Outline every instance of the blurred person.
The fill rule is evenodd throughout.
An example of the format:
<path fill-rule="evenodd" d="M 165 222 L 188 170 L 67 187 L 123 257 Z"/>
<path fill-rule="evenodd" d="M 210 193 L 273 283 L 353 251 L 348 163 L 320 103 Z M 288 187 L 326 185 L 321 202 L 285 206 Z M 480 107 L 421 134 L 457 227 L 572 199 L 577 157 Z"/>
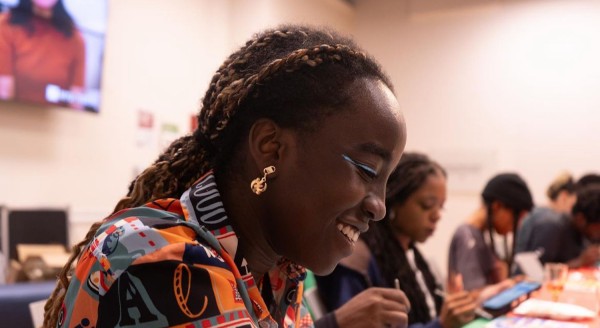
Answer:
<path fill-rule="evenodd" d="M 82 97 L 84 91 L 85 75 L 85 49 L 84 40 L 64 6 L 61 0 L 20 0 L 17 6 L 6 13 L 0 14 L 0 99 L 7 100 L 22 100 L 45 104 L 62 103 L 78 109 L 83 108 Z"/>
<path fill-rule="evenodd" d="M 541 263 L 555 262 L 566 263 L 571 268 L 576 268 L 595 265 L 600 258 L 600 250 L 596 244 L 600 242 L 600 195 L 598 191 L 600 184 L 587 181 L 581 182 L 581 178 L 578 183 L 566 188 L 573 191 L 575 203 L 568 212 L 560 212 L 549 209 L 534 210 L 529 217 L 525 219 L 518 235 L 518 252 L 539 251 Z"/>
<path fill-rule="evenodd" d="M 557 226 L 560 226 L 562 221 L 569 221 L 572 208 L 576 201 L 576 185 L 572 176 L 568 172 L 563 172 L 556 177 L 547 189 L 546 194 L 549 200 L 548 206 L 544 206 L 536 207 L 523 221 L 518 231 L 516 244 L 515 253 L 538 251 L 540 252 L 540 261 L 543 263 L 552 262 L 561 257 L 557 254 L 561 248 L 552 237 Z M 519 272 L 518 268 L 515 268 L 515 272 Z"/>
<path fill-rule="evenodd" d="M 577 188 L 581 188 L 592 184 L 600 184 L 600 174 L 593 173 L 589 173 L 582 176 L 577 180 L 576 184 Z"/>
<path fill-rule="evenodd" d="M 451 241 L 448 259 L 448 283 L 452 283 L 453 276 L 459 274 L 463 277 L 464 289 L 478 291 L 487 286 L 504 285 L 507 280 L 512 262 L 512 250 L 508 249 L 506 237 L 509 233 L 513 232 L 513 250 L 514 244 L 515 232 L 519 224 L 519 220 L 527 214 L 533 206 L 532 196 L 526 183 L 519 175 L 512 173 L 503 173 L 495 176 L 487 182 L 481 194 L 482 200 L 481 204 L 470 216 L 465 223 L 457 227 Z M 494 238 L 494 233 L 504 237 L 506 261 L 502 260 L 497 253 Z M 487 243 L 485 236 L 486 231 L 489 237 Z"/>
<path fill-rule="evenodd" d="M 474 319 L 475 300 L 469 293 L 462 291 L 451 293 L 444 299 L 441 285 L 435 278 L 429 265 L 415 244 L 425 242 L 435 231 L 446 197 L 446 172 L 441 166 L 421 153 L 405 153 L 389 179 L 386 200 L 387 215 L 383 220 L 371 225 L 371 229 L 357 240 L 357 250 L 348 257 L 343 259 L 330 276 L 316 276 L 320 295 L 328 311 L 333 311 L 354 300 L 355 295 L 377 288 L 394 289 L 396 279 L 410 301 L 409 327 L 442 327 L 447 328 L 460 327 Z M 369 326 L 363 322 L 363 326 Z"/>
<path fill-rule="evenodd" d="M 314 324 L 302 303 L 305 267 L 321 275 L 331 272 L 340 260 L 354 251 L 356 237 L 367 230 L 369 222 L 382 219 L 385 213 L 384 195 L 388 178 L 401 157 L 406 139 L 404 120 L 390 82 L 377 63 L 350 40 L 331 30 L 291 25 L 262 31 L 227 58 L 215 74 L 203 99 L 195 133 L 177 139 L 145 170 L 131 183 L 128 194 L 118 202 L 113 214 L 92 226 L 85 239 L 73 247 L 73 254 L 61 273 L 55 290 L 46 304 L 44 327 L 184 326 L 309 327 Z M 400 290 L 373 295 L 385 305 L 371 307 L 375 325 L 405 326 L 409 302 Z M 351 308 L 328 317 L 341 327 L 353 321 L 354 312 Z M 75 271 L 69 270 L 77 260 Z"/>

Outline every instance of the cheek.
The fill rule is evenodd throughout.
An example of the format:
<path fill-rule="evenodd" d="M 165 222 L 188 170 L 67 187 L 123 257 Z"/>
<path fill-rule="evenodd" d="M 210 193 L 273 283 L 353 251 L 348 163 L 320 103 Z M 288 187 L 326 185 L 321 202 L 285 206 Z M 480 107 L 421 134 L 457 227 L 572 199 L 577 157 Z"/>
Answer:
<path fill-rule="evenodd" d="M 511 215 L 507 214 L 503 215 L 497 220 L 495 225 L 496 231 L 500 234 L 504 235 L 512 231 L 513 230 L 513 226 L 512 219 Z"/>
<path fill-rule="evenodd" d="M 425 215 L 419 211 L 403 210 L 404 211 L 399 211 L 398 215 L 394 222 L 398 230 L 407 235 L 414 238 L 421 234 L 427 219 Z"/>
<path fill-rule="evenodd" d="M 600 240 L 600 228 L 598 227 L 593 227 L 595 228 L 588 229 L 586 235 L 586 237 L 592 241 L 593 242 L 599 242 Z"/>

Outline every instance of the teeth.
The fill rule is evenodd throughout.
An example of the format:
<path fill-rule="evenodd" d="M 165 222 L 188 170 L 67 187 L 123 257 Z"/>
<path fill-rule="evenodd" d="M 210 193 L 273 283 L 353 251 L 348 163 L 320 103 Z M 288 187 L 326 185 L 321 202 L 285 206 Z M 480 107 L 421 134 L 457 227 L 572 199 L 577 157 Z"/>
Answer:
<path fill-rule="evenodd" d="M 353 227 L 351 226 L 340 223 L 338 223 L 337 226 L 338 230 L 344 234 L 350 241 L 355 242 L 359 239 L 360 232 Z"/>
<path fill-rule="evenodd" d="M 344 234 L 350 237 L 352 230 L 353 229 L 349 226 L 345 226 L 342 231 Z"/>

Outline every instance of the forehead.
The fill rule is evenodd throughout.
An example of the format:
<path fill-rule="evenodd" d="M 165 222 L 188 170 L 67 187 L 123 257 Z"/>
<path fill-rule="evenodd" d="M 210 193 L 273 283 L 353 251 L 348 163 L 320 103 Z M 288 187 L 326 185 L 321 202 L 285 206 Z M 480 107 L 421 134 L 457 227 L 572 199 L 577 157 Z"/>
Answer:
<path fill-rule="evenodd" d="M 441 186 L 445 192 L 445 187 L 446 179 L 444 175 L 437 170 L 432 171 L 434 172 L 428 173 L 423 183 L 416 191 L 428 192 L 441 190 L 440 189 Z"/>
<path fill-rule="evenodd" d="M 369 143 L 360 146 L 364 151 L 377 152 L 377 149 L 384 150 L 389 153 L 387 157 L 399 157 L 404 148 L 406 140 L 406 129 L 404 119 L 398 101 L 389 88 L 382 81 L 370 79 L 359 79 L 349 86 L 350 99 L 347 104 L 326 121 L 321 127 L 335 138 L 339 140 L 349 139 L 362 140 Z"/>

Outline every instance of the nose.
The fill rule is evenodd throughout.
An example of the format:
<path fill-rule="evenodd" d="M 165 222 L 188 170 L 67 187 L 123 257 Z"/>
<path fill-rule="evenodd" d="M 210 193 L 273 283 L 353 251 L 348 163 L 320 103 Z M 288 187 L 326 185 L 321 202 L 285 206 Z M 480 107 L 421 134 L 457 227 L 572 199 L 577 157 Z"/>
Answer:
<path fill-rule="evenodd" d="M 430 216 L 432 222 L 435 223 L 437 223 L 441 218 L 441 210 L 439 207 L 432 212 L 431 218 Z"/>
<path fill-rule="evenodd" d="M 369 219 L 369 220 L 378 221 L 384 218 L 386 211 L 385 203 L 383 197 L 377 195 L 370 192 L 363 200 L 362 209 Z"/>

